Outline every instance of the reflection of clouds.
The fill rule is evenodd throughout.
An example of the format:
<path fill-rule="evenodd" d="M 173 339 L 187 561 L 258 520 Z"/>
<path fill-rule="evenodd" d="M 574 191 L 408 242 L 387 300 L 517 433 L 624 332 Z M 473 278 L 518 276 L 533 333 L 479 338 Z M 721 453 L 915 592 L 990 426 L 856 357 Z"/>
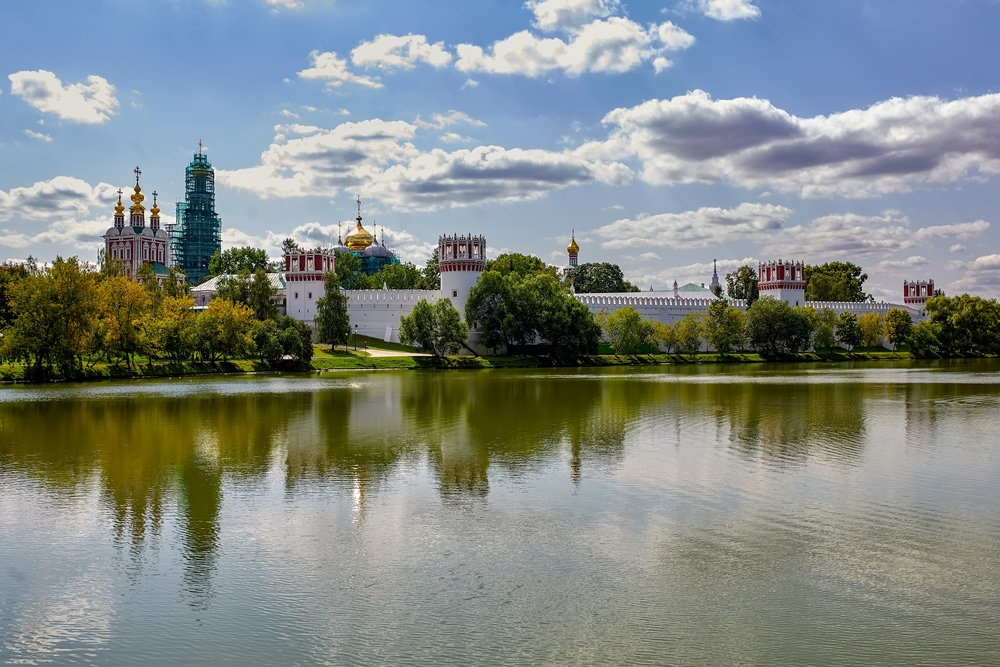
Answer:
<path fill-rule="evenodd" d="M 83 572 L 68 581 L 58 581 L 39 593 L 12 619 L 9 633 L 1 648 L 5 661 L 31 664 L 58 661 L 70 651 L 73 656 L 106 649 L 112 635 L 111 624 L 114 607 L 110 584 L 97 578 L 95 572 Z"/>

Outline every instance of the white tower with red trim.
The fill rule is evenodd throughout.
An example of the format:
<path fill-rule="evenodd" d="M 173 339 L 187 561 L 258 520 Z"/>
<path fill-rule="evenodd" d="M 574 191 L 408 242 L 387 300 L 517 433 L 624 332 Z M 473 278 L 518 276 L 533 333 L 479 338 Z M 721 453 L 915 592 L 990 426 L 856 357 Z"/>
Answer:
<path fill-rule="evenodd" d="M 470 290 L 476 283 L 486 264 L 486 242 L 484 236 L 474 236 L 470 235 L 444 235 L 439 237 L 438 258 L 441 283 L 441 297 L 449 299 L 464 320 L 465 316 L 464 311 Z"/>
<path fill-rule="evenodd" d="M 307 322 L 314 322 L 317 312 L 316 303 L 324 294 L 324 275 L 335 270 L 335 252 L 331 249 L 316 249 L 307 250 L 291 250 L 284 254 L 284 277 L 286 293 L 286 314 L 296 319 Z"/>
<path fill-rule="evenodd" d="M 904 304 L 922 309 L 927 300 L 934 296 L 934 281 L 931 279 L 926 281 L 904 281 L 903 286 L 903 296 Z"/>
<path fill-rule="evenodd" d="M 800 261 L 780 260 L 760 263 L 758 270 L 758 289 L 761 298 L 767 296 L 784 301 L 792 307 L 805 305 L 805 288 L 804 263 Z"/>

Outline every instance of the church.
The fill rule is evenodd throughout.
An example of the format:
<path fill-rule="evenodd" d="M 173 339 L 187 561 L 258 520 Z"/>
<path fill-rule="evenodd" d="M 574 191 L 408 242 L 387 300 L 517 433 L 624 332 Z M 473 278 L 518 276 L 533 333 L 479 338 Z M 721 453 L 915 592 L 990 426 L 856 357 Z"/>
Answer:
<path fill-rule="evenodd" d="M 149 264 L 160 283 L 170 274 L 167 265 L 170 260 L 170 241 L 166 230 L 161 228 L 160 219 L 160 210 L 157 204 L 157 192 L 153 192 L 153 204 L 150 210 L 149 227 L 146 226 L 144 199 L 139 181 L 141 171 L 138 165 L 134 171 L 137 179 L 130 198 L 133 203 L 129 209 L 129 220 L 127 225 L 122 198 L 123 190 L 118 190 L 119 197 L 115 209 L 113 224 L 103 235 L 105 245 L 104 249 L 106 258 L 121 263 L 127 276 L 135 278 L 142 264 Z"/>

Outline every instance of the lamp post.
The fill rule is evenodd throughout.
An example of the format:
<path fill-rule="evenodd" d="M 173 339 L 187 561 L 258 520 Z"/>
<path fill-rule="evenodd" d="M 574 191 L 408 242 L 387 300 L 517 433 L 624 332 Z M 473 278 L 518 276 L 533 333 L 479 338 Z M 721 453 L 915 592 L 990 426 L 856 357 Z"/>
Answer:
<path fill-rule="evenodd" d="M 354 339 L 354 350 L 357 351 L 357 344 L 358 328 L 358 324 L 355 324 Z"/>

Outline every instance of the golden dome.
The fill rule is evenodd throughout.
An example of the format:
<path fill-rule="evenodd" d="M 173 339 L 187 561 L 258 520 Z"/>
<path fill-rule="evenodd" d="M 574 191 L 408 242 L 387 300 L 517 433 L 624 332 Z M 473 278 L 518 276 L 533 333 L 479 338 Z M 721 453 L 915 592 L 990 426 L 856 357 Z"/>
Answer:
<path fill-rule="evenodd" d="M 124 207 L 122 201 L 122 191 L 120 188 L 118 191 L 119 196 L 118 201 L 115 207 L 115 216 L 124 216 Z"/>
<path fill-rule="evenodd" d="M 568 247 L 567 248 L 568 253 L 579 253 L 579 247 L 575 240 L 575 234 L 574 234 Z"/>
<path fill-rule="evenodd" d="M 357 218 L 357 228 L 355 232 L 346 237 L 345 244 L 350 251 L 362 251 L 374 243 L 374 237 L 363 228 L 361 222 L 360 214 Z"/>
<path fill-rule="evenodd" d="M 157 205 L 157 195 L 156 191 L 153 192 L 154 200 L 153 205 L 150 211 L 152 217 L 159 217 L 160 210 Z"/>
<path fill-rule="evenodd" d="M 129 207 L 132 213 L 141 213 L 145 210 L 141 203 L 145 197 L 141 193 L 141 189 L 137 181 L 134 191 L 130 198 L 133 202 L 133 206 Z"/>

